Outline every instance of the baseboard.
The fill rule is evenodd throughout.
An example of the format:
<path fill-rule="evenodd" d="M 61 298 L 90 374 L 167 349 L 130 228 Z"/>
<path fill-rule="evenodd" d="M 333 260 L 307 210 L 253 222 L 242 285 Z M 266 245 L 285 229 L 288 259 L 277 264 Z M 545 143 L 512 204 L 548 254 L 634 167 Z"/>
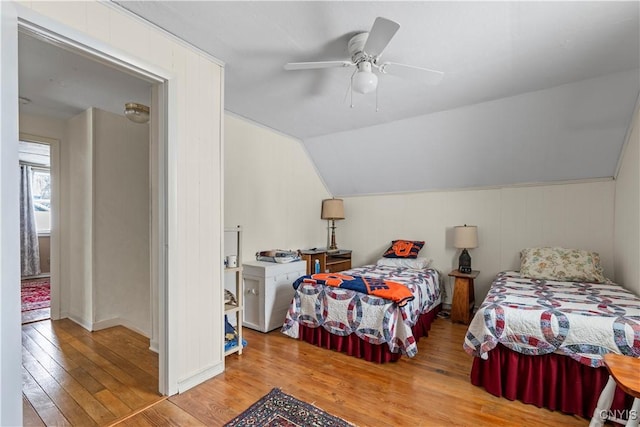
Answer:
<path fill-rule="evenodd" d="M 156 353 L 159 353 L 159 343 L 156 341 L 151 340 L 150 343 L 149 350 L 150 350 Z"/>
<path fill-rule="evenodd" d="M 68 318 L 90 332 L 92 331 L 91 324 L 88 322 L 73 315 L 69 314 L 67 314 L 66 318 Z"/>
<path fill-rule="evenodd" d="M 96 331 L 109 328 L 116 326 L 123 326 L 149 339 L 148 332 L 143 331 L 134 325 L 129 321 L 125 319 L 119 318 L 113 318 L 109 319 L 100 321 L 92 323 L 92 330 Z"/>
<path fill-rule="evenodd" d="M 193 374 L 189 376 L 184 379 L 178 381 L 178 393 L 182 393 L 202 383 L 207 380 L 212 378 L 224 371 L 224 366 L 223 362 L 219 362 L 210 366 L 197 371 Z"/>

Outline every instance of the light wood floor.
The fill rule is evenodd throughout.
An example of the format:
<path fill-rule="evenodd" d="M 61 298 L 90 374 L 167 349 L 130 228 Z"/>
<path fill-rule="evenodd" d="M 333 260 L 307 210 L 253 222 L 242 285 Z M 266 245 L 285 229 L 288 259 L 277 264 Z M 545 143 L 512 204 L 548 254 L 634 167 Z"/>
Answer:
<path fill-rule="evenodd" d="M 22 361 L 24 426 L 63 426 L 67 425 L 82 426 L 108 425 L 164 399 L 158 392 L 158 356 L 149 350 L 148 339 L 121 326 L 91 333 L 69 320 L 55 321 L 48 320 L 22 325 Z"/>
<path fill-rule="evenodd" d="M 413 359 L 404 358 L 396 363 L 380 365 L 353 358 L 286 337 L 278 331 L 263 334 L 244 328 L 248 346 L 242 355 L 227 356 L 225 373 L 180 395 L 174 396 L 120 423 L 124 426 L 204 425 L 209 426 L 220 426 L 242 412 L 275 386 L 287 393 L 361 426 L 452 426 L 457 425 L 480 426 L 514 425 L 587 426 L 587 420 L 492 396 L 481 389 L 470 384 L 468 377 L 472 360 L 461 348 L 466 326 L 452 324 L 449 320 L 439 319 L 433 325 L 430 336 L 419 341 L 419 354 Z"/>

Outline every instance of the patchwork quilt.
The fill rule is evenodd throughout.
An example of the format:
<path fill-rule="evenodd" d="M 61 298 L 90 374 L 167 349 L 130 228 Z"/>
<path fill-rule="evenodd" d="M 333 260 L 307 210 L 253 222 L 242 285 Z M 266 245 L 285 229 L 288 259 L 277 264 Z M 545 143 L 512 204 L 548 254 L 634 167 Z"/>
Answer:
<path fill-rule="evenodd" d="M 368 265 L 341 272 L 340 275 L 365 277 L 393 282 L 406 286 L 414 297 L 402 306 L 391 300 L 341 287 L 331 286 L 312 281 L 301 281 L 296 290 L 281 331 L 292 338 L 299 338 L 300 324 L 312 328 L 321 327 L 333 334 L 343 336 L 353 334 L 372 344 L 387 344 L 391 352 L 398 353 L 411 357 L 417 355 L 417 345 L 412 330 L 420 315 L 431 310 L 441 303 L 440 277 L 437 271 L 432 269 L 417 270 L 401 267 Z"/>
<path fill-rule="evenodd" d="M 299 285 L 303 283 L 320 284 L 348 289 L 394 301 L 400 306 L 415 298 L 408 287 L 400 283 L 374 277 L 367 277 L 347 275 L 342 273 L 321 273 L 319 274 L 309 275 L 298 278 L 293 284 L 294 289 L 298 289 Z"/>
<path fill-rule="evenodd" d="M 640 298 L 615 283 L 578 283 L 522 278 L 518 272 L 509 271 L 498 274 L 485 300 L 478 310 L 469 326 L 463 347 L 468 354 L 486 359 L 488 352 L 500 343 L 512 350 L 527 355 L 541 355 L 555 352 L 566 355 L 586 365 L 593 367 L 603 366 L 602 356 L 608 352 L 640 357 Z"/>

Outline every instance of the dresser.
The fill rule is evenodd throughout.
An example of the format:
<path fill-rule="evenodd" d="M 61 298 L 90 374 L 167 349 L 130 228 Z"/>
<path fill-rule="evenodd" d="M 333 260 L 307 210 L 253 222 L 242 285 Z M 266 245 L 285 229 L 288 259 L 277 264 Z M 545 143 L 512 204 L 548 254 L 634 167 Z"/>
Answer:
<path fill-rule="evenodd" d="M 263 332 L 267 332 L 279 328 L 283 325 L 286 314 L 294 294 L 292 284 L 297 278 L 306 274 L 307 267 L 305 261 L 297 261 L 283 264 L 257 261 L 243 263 L 244 291 L 244 315 L 243 326 Z"/>

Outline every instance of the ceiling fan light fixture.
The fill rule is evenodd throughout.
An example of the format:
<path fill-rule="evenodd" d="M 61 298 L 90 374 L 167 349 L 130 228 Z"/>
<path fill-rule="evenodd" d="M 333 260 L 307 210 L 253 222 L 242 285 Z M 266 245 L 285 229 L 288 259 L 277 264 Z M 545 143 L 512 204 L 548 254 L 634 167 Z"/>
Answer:
<path fill-rule="evenodd" d="M 145 105 L 131 102 L 132 103 L 126 103 L 124 113 L 127 118 L 133 122 L 142 124 L 143 123 L 147 123 L 149 120 L 149 107 Z"/>
<path fill-rule="evenodd" d="M 364 94 L 368 93 L 375 90 L 377 86 L 378 81 L 378 77 L 372 72 L 371 67 L 371 63 L 364 61 L 358 64 L 358 70 L 353 77 L 352 86 L 354 91 Z"/>

